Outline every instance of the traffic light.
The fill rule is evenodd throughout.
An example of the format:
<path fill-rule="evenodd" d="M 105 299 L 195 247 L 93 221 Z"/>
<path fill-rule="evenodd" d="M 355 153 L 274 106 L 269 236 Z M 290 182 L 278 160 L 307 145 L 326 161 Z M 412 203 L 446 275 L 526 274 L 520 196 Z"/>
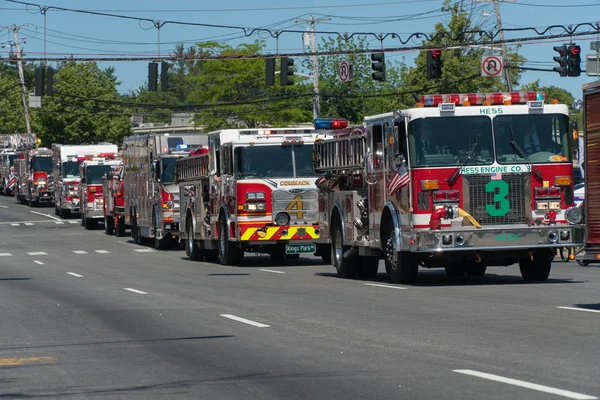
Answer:
<path fill-rule="evenodd" d="M 572 45 L 567 49 L 569 49 L 568 54 L 569 52 L 568 63 L 568 76 L 572 77 L 576 77 L 580 76 L 581 72 L 581 65 L 580 67 L 581 59 L 581 50 L 580 46 L 576 45 Z"/>
<path fill-rule="evenodd" d="M 158 63 L 154 62 L 152 62 L 148 64 L 148 90 L 156 92 L 158 87 Z"/>
<path fill-rule="evenodd" d="M 46 70 L 46 95 L 48 96 L 52 96 L 53 94 L 53 85 L 54 81 L 53 74 L 54 76 L 54 71 L 52 67 L 47 67 Z"/>
<path fill-rule="evenodd" d="M 161 87 L 161 91 L 167 91 L 168 89 L 168 72 L 169 64 L 166 62 L 161 62 L 161 70 L 160 79 Z"/>
<path fill-rule="evenodd" d="M 35 96 L 36 96 L 40 97 L 44 95 L 44 87 L 45 79 L 44 68 L 42 67 L 37 67 L 35 70 Z"/>
<path fill-rule="evenodd" d="M 267 58 L 266 60 L 265 58 L 266 64 L 266 78 L 265 83 L 266 87 L 274 86 L 275 78 L 275 58 Z"/>
<path fill-rule="evenodd" d="M 295 85 L 292 77 L 294 74 L 294 67 L 293 69 L 294 62 L 294 58 L 285 57 L 281 57 L 280 64 L 280 86 Z"/>
<path fill-rule="evenodd" d="M 553 60 L 559 63 L 559 67 L 554 67 L 553 70 L 559 73 L 561 77 L 569 76 L 569 50 L 565 44 L 561 46 L 557 46 L 553 47 L 553 50 L 559 53 L 560 57 L 553 57 Z"/>
<path fill-rule="evenodd" d="M 427 79 L 440 79 L 442 76 L 442 59 L 441 61 L 442 50 L 437 49 L 435 50 L 427 50 Z"/>
<path fill-rule="evenodd" d="M 372 62 L 371 67 L 373 71 L 371 76 L 373 80 L 380 81 L 385 81 L 386 76 L 385 75 L 385 53 L 380 52 L 378 53 L 372 53 L 371 58 Z"/>

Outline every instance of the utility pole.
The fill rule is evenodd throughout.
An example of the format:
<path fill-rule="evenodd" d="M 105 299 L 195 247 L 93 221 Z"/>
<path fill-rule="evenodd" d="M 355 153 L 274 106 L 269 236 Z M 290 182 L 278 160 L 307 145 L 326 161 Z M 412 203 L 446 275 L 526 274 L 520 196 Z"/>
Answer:
<path fill-rule="evenodd" d="M 306 22 L 310 23 L 310 27 L 312 59 L 312 63 L 313 71 L 312 75 L 313 79 L 313 88 L 314 92 L 313 101 L 313 115 L 314 119 L 319 118 L 320 114 L 320 107 L 319 84 L 319 63 L 318 58 L 316 54 L 317 50 L 316 39 L 316 23 L 318 22 L 332 20 L 328 17 L 316 19 L 311 15 L 309 20 L 296 19 L 294 22 Z"/>
<path fill-rule="evenodd" d="M 24 108 L 25 120 L 26 124 L 27 134 L 32 134 L 31 127 L 30 118 L 26 88 L 21 58 L 21 53 L 19 45 L 18 32 L 20 28 L 15 25 L 12 25 L 12 28 L 14 40 L 14 45 L 16 50 L 16 54 L 18 70 L 19 77 L 21 85 L 21 94 Z"/>

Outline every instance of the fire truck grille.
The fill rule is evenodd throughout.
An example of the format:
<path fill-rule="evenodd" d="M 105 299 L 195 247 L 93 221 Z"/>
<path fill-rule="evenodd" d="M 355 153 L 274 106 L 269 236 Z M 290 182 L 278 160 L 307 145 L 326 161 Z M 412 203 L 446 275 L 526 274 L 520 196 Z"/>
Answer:
<path fill-rule="evenodd" d="M 272 192 L 273 210 L 273 219 L 274 221 L 278 213 L 285 212 L 290 216 L 290 225 L 309 224 L 317 222 L 318 218 L 318 193 L 316 189 L 288 189 L 286 190 L 277 190 Z"/>
<path fill-rule="evenodd" d="M 498 180 L 493 180 L 491 175 L 463 175 L 464 207 L 481 225 L 526 224 L 531 215 L 530 182 L 528 174 L 503 174 Z"/>

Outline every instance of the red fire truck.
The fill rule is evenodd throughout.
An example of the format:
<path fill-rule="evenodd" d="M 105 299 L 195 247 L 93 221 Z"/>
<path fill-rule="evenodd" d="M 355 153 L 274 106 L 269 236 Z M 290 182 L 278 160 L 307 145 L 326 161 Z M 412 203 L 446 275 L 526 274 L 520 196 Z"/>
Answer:
<path fill-rule="evenodd" d="M 0 193 L 6 196 L 13 195 L 18 181 L 18 177 L 15 170 L 14 162 L 20 155 L 15 151 L 19 150 L 35 148 L 36 144 L 36 136 L 33 134 L 0 134 Z"/>
<path fill-rule="evenodd" d="M 523 278 L 528 281 L 543 281 L 548 278 L 556 248 L 579 246 L 584 227 L 580 210 L 574 205 L 572 155 L 573 139 L 569 123 L 568 107 L 554 101 L 546 105 L 544 93 L 517 92 L 511 93 L 432 95 L 423 96 L 415 108 L 366 117 L 364 134 L 347 135 L 314 143 L 316 171 L 324 174 L 318 183 L 321 236 L 331 240 L 333 262 L 339 276 L 347 278 L 361 277 L 368 278 L 377 274 L 380 259 L 384 258 L 386 269 L 393 283 L 411 283 L 417 279 L 419 267 L 431 268 L 444 267 L 449 276 L 483 275 L 488 266 L 505 266 L 518 263 Z"/>
<path fill-rule="evenodd" d="M 98 156 L 81 157 L 79 161 L 80 163 L 80 189 L 79 196 L 80 202 L 81 224 L 87 229 L 92 229 L 98 221 L 104 221 L 104 205 L 102 180 L 104 176 L 112 171 L 122 164 L 122 161 L 118 159 L 116 152 L 111 154 L 105 154 Z"/>
<path fill-rule="evenodd" d="M 115 233 L 117 237 L 121 237 L 125 236 L 126 228 L 124 216 L 124 182 L 123 178 L 125 166 L 121 165 L 106 174 L 103 178 L 102 184 L 103 188 L 104 207 L 105 233 L 109 235 Z"/>
<path fill-rule="evenodd" d="M 28 203 L 30 207 L 36 206 L 39 204 L 51 204 L 53 201 L 53 185 L 51 173 L 52 171 L 52 150 L 45 148 L 37 148 L 39 149 L 23 150 L 16 151 L 20 158 L 14 160 L 15 171 L 18 177 L 18 181 L 16 187 L 16 201 L 22 204 Z"/>
<path fill-rule="evenodd" d="M 177 178 L 179 186 L 181 203 L 180 214 L 180 236 L 185 239 L 187 256 L 195 260 L 218 258 L 221 264 L 236 265 L 242 261 L 245 252 L 269 253 L 274 259 L 297 258 L 302 254 L 317 254 L 328 260 L 329 248 L 320 244 L 317 210 L 317 191 L 315 185 L 316 176 L 312 166 L 312 144 L 322 136 L 316 134 L 314 129 L 291 129 L 228 129 L 209 133 L 209 153 L 184 158 L 177 161 Z"/>
<path fill-rule="evenodd" d="M 583 86 L 584 135 L 584 158 L 585 198 L 582 209 L 584 212 L 586 225 L 584 253 L 577 256 L 577 261 L 582 265 L 586 265 L 600 262 L 600 148 L 600 82 L 595 82 Z"/>

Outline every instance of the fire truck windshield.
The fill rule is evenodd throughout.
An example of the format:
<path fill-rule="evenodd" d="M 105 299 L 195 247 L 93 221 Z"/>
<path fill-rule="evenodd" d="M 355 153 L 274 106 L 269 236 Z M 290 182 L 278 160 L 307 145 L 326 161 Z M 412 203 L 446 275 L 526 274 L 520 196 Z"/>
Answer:
<path fill-rule="evenodd" d="M 443 166 L 456 166 L 462 163 L 466 165 L 480 165 L 491 164 L 493 160 L 492 133 L 491 119 L 486 116 L 464 116 L 462 117 L 449 117 L 421 118 L 411 121 L 408 126 L 410 150 L 410 157 L 411 165 L 416 167 Z M 467 155 L 474 142 L 478 142 L 472 155 Z"/>
<path fill-rule="evenodd" d="M 66 161 L 68 162 L 63 162 L 62 167 L 62 177 L 65 178 L 75 178 L 79 177 L 79 162 L 75 161 Z"/>
<path fill-rule="evenodd" d="M 14 160 L 19 158 L 17 154 L 10 154 L 8 157 L 8 166 L 13 166 L 14 164 Z"/>
<path fill-rule="evenodd" d="M 102 179 L 105 174 L 113 169 L 110 165 L 91 165 L 86 167 L 86 182 L 88 185 L 93 184 L 102 184 Z"/>
<path fill-rule="evenodd" d="M 240 147 L 235 148 L 235 154 L 234 158 L 236 175 L 239 178 L 250 177 L 255 176 L 273 178 L 306 177 L 314 175 L 312 160 L 312 144 L 304 144 L 295 146 L 278 146 L 280 145 L 266 146 Z"/>
<path fill-rule="evenodd" d="M 44 172 L 51 173 L 52 171 L 52 158 L 50 157 L 33 157 L 33 167 L 34 171 Z"/>
<path fill-rule="evenodd" d="M 177 158 L 171 157 L 169 158 L 163 158 L 161 168 L 161 182 L 166 183 L 174 183 L 174 174 Z"/>
<path fill-rule="evenodd" d="M 565 162 L 572 162 L 570 144 L 568 116 L 560 114 L 540 114 L 538 115 L 503 115 L 494 117 L 494 127 L 496 154 L 498 162 L 507 164 L 526 161 L 511 143 L 513 139 L 528 157 L 532 163 Z"/>

